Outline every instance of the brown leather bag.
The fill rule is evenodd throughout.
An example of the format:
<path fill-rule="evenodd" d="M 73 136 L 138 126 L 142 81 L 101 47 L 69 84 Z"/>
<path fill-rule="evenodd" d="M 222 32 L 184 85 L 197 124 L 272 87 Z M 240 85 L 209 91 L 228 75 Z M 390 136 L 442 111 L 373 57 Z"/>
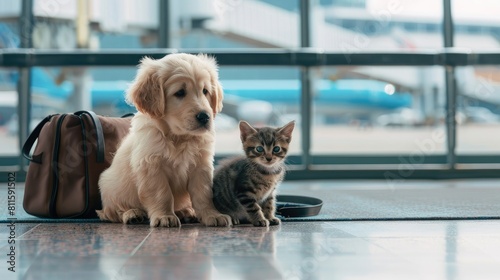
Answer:
<path fill-rule="evenodd" d="M 93 218 L 97 216 L 95 210 L 102 208 L 98 184 L 100 173 L 110 166 L 113 156 L 117 149 L 119 144 L 129 130 L 131 118 L 119 118 L 98 116 L 90 111 L 80 111 L 73 114 L 58 114 L 48 116 L 37 125 L 24 144 L 22 151 L 24 157 L 31 161 L 29 167 L 26 178 L 23 205 L 26 212 L 35 216 L 49 218 Z M 30 152 L 37 139 L 38 141 L 31 157 Z"/>

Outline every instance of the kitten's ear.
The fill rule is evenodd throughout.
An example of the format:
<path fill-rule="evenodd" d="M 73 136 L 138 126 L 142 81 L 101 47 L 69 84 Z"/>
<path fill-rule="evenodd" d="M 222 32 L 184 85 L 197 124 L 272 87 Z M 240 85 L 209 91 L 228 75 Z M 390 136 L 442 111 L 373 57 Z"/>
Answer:
<path fill-rule="evenodd" d="M 255 128 L 253 128 L 250 124 L 245 121 L 240 121 L 239 125 L 240 133 L 240 137 L 242 142 L 246 141 L 247 137 L 251 134 L 253 134 L 257 132 Z"/>
<path fill-rule="evenodd" d="M 292 137 L 292 133 L 295 126 L 295 121 L 294 121 L 289 122 L 289 123 L 282 127 L 278 129 L 279 134 L 283 135 L 288 143 L 290 143 Z"/>

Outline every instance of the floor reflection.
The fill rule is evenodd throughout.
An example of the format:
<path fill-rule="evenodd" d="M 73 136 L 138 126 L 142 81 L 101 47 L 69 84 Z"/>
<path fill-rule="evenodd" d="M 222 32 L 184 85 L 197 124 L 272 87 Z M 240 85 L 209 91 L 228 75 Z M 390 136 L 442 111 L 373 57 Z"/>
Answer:
<path fill-rule="evenodd" d="M 485 221 L 420 221 L 366 222 L 286 222 L 277 227 L 261 228 L 246 225 L 229 228 L 209 228 L 199 225 L 183 225 L 181 229 L 151 228 L 147 225 L 126 225 L 101 223 L 89 224 L 40 224 L 35 227 L 27 227 L 16 241 L 17 270 L 15 277 L 7 271 L 5 263 L 0 263 L 0 279 L 233 279 L 444 279 L 448 280 L 471 279 L 497 279 L 500 272 L 500 220 Z M 5 245 L 0 248 L 5 253 Z"/>
<path fill-rule="evenodd" d="M 78 278 L 93 279 L 257 279 L 283 279 L 275 263 L 275 235 L 280 227 L 261 228 L 242 226 L 231 228 L 208 228 L 197 225 L 187 225 L 180 228 L 151 228 L 147 226 L 136 226 L 109 224 L 66 225 L 42 225 L 38 230 L 23 237 L 19 242 L 21 274 L 27 279 L 56 279 L 74 275 Z"/>

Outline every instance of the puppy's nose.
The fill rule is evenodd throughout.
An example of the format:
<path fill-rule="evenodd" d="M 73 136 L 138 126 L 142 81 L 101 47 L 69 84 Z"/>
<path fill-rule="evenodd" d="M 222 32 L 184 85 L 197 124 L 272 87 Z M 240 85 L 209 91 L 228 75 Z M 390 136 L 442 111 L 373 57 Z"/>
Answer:
<path fill-rule="evenodd" d="M 200 112 L 197 116 L 196 114 L 196 119 L 197 119 L 199 123 L 204 125 L 204 124 L 208 123 L 208 122 L 210 118 L 210 116 L 205 112 Z"/>

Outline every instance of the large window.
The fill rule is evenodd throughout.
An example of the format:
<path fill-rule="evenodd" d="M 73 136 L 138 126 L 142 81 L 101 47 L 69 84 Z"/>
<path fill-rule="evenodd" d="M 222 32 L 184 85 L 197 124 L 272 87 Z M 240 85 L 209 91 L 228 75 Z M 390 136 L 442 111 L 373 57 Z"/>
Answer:
<path fill-rule="evenodd" d="M 172 1 L 171 26 L 171 46 L 178 48 L 201 48 L 206 49 L 217 48 L 299 48 L 299 13 L 298 0 L 280 1 L 267 1 L 217 0 L 213 1 Z"/>
<path fill-rule="evenodd" d="M 496 13 L 500 8 L 500 2 L 493 0 L 483 0 L 475 3 L 465 0 L 451 0 L 454 25 L 455 28 L 454 47 L 465 48 L 473 50 L 497 50 L 500 45 L 498 39 L 500 28 L 500 20 L 496 14 Z"/>
<path fill-rule="evenodd" d="M 301 119 L 300 108 L 301 85 L 298 68 L 278 67 L 222 67 L 220 71 L 220 77 L 225 93 L 224 106 L 221 115 L 216 117 L 217 138 L 216 145 L 216 155 L 241 154 L 242 149 L 237 122 L 243 119 L 253 125 L 281 126 L 292 120 L 299 124 Z M 298 124 L 294 130 L 293 140 L 290 147 L 289 154 L 300 154 L 301 134 L 301 128 Z"/>
<path fill-rule="evenodd" d="M 496 66 L 494 67 L 463 67 L 457 68 L 458 94 L 457 121 L 459 125 L 457 131 L 457 153 L 463 155 L 480 154 L 485 155 L 500 154 L 500 145 L 498 145 L 498 133 L 500 130 L 500 68 Z"/>
<path fill-rule="evenodd" d="M 312 153 L 316 155 L 329 154 L 386 155 L 411 154 L 432 143 L 432 148 L 425 154 L 446 154 L 445 144 L 446 138 L 444 126 L 445 109 L 444 86 L 443 88 L 444 73 L 442 67 L 408 67 L 325 67 L 316 71 L 316 78 L 314 82 L 313 107 L 314 113 L 312 139 Z"/>
<path fill-rule="evenodd" d="M 312 11 L 314 20 L 312 22 L 312 46 L 334 51 L 340 51 L 348 53 L 359 52 L 370 50 L 409 50 L 434 49 L 443 47 L 442 32 L 442 3 L 438 1 L 427 0 L 423 1 L 416 1 L 404 0 L 400 1 L 386 0 L 366 0 L 364 6 L 358 5 L 345 5 L 340 1 L 334 1 L 329 5 L 324 6 L 314 5 Z"/>
<path fill-rule="evenodd" d="M 18 155 L 19 149 L 18 150 L 17 122 L 17 114 L 18 99 L 15 84 L 8 82 L 14 79 L 18 72 L 13 69 L 0 68 L 0 144 L 0 157 L 8 155 L 13 156 Z"/>
<path fill-rule="evenodd" d="M 495 141 L 500 125 L 499 69 L 495 55 L 484 58 L 488 51 L 498 52 L 500 23 L 496 14 L 497 0 L 487 0 L 471 3 L 466 0 L 450 0 L 452 18 L 448 17 L 447 1 L 373 0 L 345 1 L 330 0 L 312 1 L 245 0 L 127 1 L 57 1 L 33 0 L 33 20 L 31 28 L 20 27 L 21 1 L 0 0 L 0 55 L 18 48 L 31 37 L 35 51 L 19 50 L 20 55 L 0 59 L 0 134 L 5 145 L 0 145 L 0 165 L 14 165 L 18 163 L 20 137 L 25 131 L 18 128 L 19 119 L 31 129 L 45 114 L 91 108 L 102 115 L 119 116 L 134 109 L 124 103 L 123 93 L 136 74 L 136 66 L 143 55 L 158 57 L 171 52 L 212 53 L 220 61 L 220 78 L 226 94 L 223 111 L 216 120 L 217 135 L 216 154 L 219 158 L 242 152 L 237 122 L 244 119 L 256 125 L 279 126 L 293 119 L 297 122 L 290 153 L 296 170 L 307 172 L 335 169 L 346 163 L 371 170 L 396 163 L 417 153 L 424 156 L 422 162 L 440 165 L 421 168 L 454 172 L 455 163 L 500 163 L 500 149 Z M 444 35 L 453 35 L 455 49 L 444 49 Z M 31 70 L 31 81 L 22 74 L 24 69 Z M 454 30 L 444 23 L 451 18 Z M 25 98 L 31 89 L 29 104 Z"/>

